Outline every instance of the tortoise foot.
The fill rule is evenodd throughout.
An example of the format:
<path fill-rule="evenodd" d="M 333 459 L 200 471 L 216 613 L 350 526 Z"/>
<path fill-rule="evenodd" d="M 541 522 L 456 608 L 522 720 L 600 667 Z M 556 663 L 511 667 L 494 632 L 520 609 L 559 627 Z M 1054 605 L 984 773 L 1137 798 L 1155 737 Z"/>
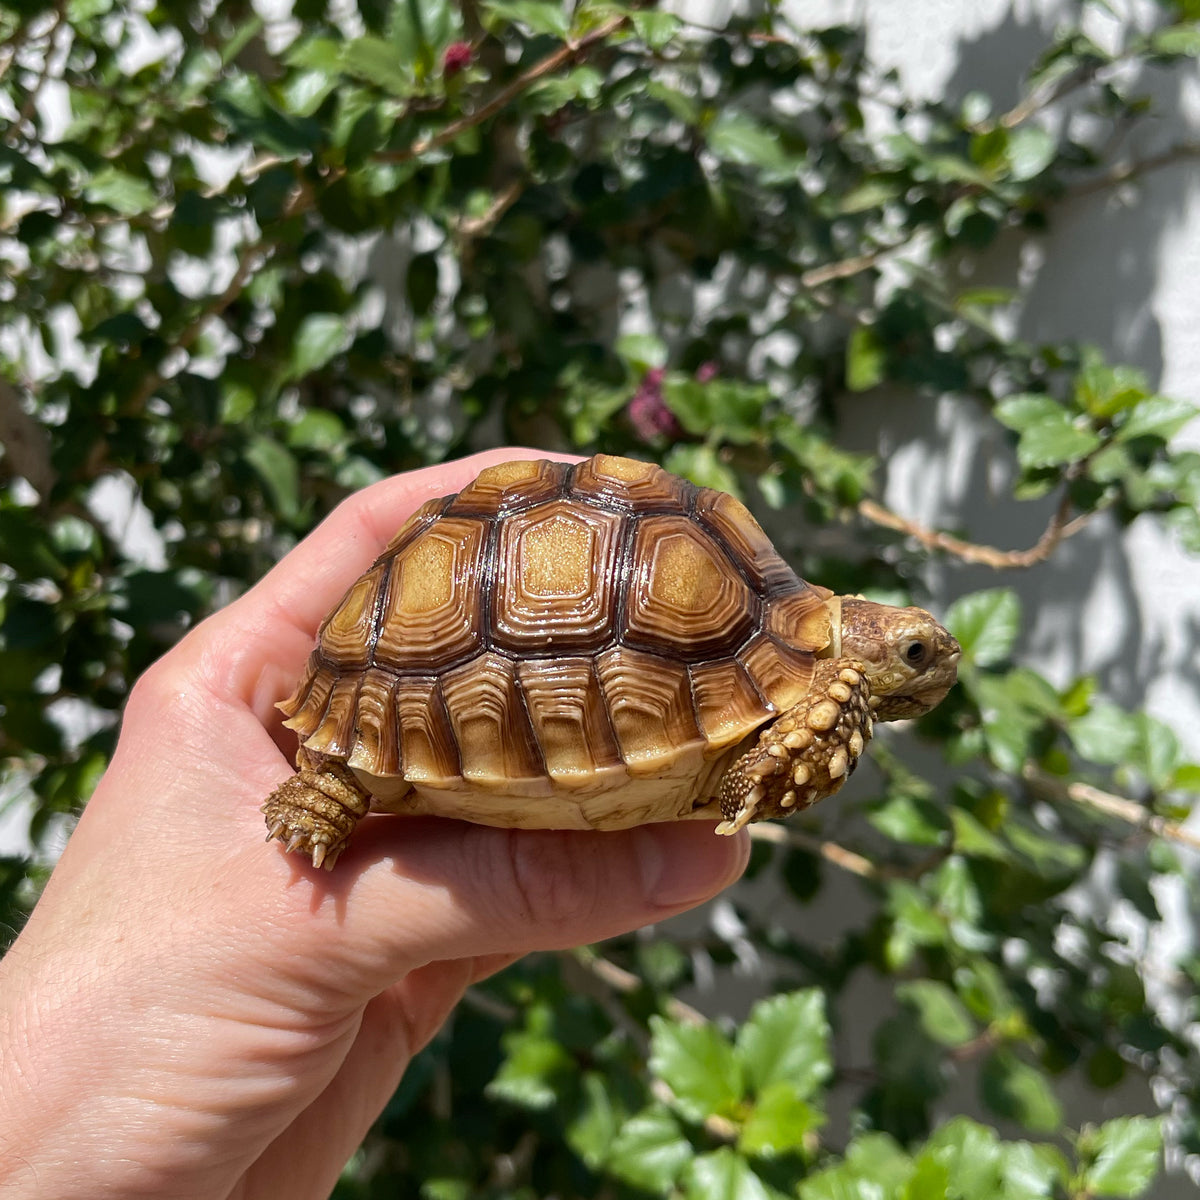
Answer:
<path fill-rule="evenodd" d="M 749 822 L 783 816 L 809 806 L 839 790 L 854 769 L 873 731 L 869 686 L 862 668 L 847 659 L 819 659 L 806 697 L 761 732 L 757 745 L 736 761 L 721 780 L 717 798 L 723 820 L 716 832 L 730 836 Z"/>
<path fill-rule="evenodd" d="M 314 867 L 332 868 L 358 821 L 369 810 L 370 798 L 351 771 L 341 763 L 334 761 L 303 767 L 272 792 L 262 807 L 268 829 L 267 841 L 278 838 L 289 852 L 299 852 L 311 857 Z"/>

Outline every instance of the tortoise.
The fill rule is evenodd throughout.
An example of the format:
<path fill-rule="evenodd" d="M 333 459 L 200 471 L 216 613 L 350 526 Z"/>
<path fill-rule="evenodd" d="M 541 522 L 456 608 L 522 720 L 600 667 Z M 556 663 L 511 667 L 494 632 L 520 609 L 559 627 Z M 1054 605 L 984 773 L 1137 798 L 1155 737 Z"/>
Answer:
<path fill-rule="evenodd" d="M 854 768 L 877 722 L 914 717 L 937 706 L 955 682 L 960 646 L 928 612 L 838 595 L 797 578 L 741 501 L 726 493 L 687 482 L 650 463 L 599 454 L 578 464 L 529 459 L 490 466 L 461 491 L 422 505 L 325 620 L 299 686 L 280 706 L 300 740 L 296 772 L 264 802 L 268 834 L 330 869 L 367 810 L 440 815 L 509 828 L 616 829 L 656 821 L 721 818 L 715 832 L 732 835 L 748 822 L 787 815 L 839 790 Z"/>

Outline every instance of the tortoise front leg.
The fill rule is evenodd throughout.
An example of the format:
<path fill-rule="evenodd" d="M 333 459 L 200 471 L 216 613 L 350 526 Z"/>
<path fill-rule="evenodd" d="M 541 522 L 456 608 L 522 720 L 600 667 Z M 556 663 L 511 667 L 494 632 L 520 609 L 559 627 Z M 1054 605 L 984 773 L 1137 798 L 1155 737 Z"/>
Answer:
<path fill-rule="evenodd" d="M 720 781 L 717 798 L 723 820 L 715 832 L 731 835 L 749 822 L 781 816 L 808 807 L 839 789 L 854 769 L 873 730 L 870 689 L 861 666 L 849 659 L 818 659 L 808 694 L 763 730 L 756 745 L 732 764 Z"/>
<path fill-rule="evenodd" d="M 301 747 L 297 757 L 297 772 L 273 791 L 262 806 L 268 828 L 267 840 L 278 838 L 289 852 L 298 851 L 311 856 L 314 867 L 332 868 L 359 820 L 369 810 L 371 798 L 345 763 L 309 753 Z"/>

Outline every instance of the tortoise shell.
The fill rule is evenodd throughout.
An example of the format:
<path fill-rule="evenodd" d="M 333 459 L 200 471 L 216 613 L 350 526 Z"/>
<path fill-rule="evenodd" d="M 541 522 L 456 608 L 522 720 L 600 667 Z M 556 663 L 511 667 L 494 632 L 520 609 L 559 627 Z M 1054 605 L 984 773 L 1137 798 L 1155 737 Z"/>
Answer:
<path fill-rule="evenodd" d="M 704 785 L 768 719 L 805 696 L 816 658 L 830 646 L 829 590 L 811 586 L 793 574 L 744 505 L 725 493 L 695 486 L 652 464 L 602 455 L 578 464 L 521 460 L 490 467 L 459 493 L 430 501 L 418 510 L 324 622 L 301 684 L 282 707 L 307 753 L 346 762 L 381 808 L 438 812 L 492 824 L 608 828 L 670 818 L 705 800 Z"/>

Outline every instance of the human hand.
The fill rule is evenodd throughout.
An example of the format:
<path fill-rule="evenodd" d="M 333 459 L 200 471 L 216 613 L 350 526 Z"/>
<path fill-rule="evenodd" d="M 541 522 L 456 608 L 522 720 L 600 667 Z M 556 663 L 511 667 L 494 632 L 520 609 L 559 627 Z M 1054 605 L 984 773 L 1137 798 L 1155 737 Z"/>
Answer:
<path fill-rule="evenodd" d="M 300 1198 L 326 1196 L 413 1056 L 437 1030 L 467 986 L 531 950 L 561 948 L 601 939 L 671 916 L 712 896 L 738 876 L 746 863 L 747 838 L 717 838 L 706 821 L 604 833 L 499 830 L 432 818 L 367 818 L 331 875 L 262 843 L 261 800 L 290 773 L 294 742 L 273 706 L 297 680 L 321 619 L 421 502 L 459 489 L 488 464 L 535 452 L 496 451 L 388 480 L 352 497 L 245 596 L 199 626 L 138 681 L 130 697 L 116 752 L 23 933 L 0 965 L 0 1197 Z"/>

